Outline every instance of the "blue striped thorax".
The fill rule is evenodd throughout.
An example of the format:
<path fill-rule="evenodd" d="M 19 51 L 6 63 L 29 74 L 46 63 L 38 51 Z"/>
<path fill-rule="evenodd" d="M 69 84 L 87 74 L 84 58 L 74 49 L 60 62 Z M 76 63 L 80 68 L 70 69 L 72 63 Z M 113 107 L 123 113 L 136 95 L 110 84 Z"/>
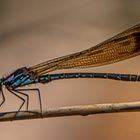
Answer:
<path fill-rule="evenodd" d="M 6 86 L 8 86 L 12 88 L 14 88 L 26 85 L 34 82 L 32 81 L 34 80 L 31 80 L 28 74 L 28 69 L 26 67 L 22 67 L 24 68 L 21 68 L 17 70 L 8 76 L 9 77 L 4 78 L 2 84 Z"/>

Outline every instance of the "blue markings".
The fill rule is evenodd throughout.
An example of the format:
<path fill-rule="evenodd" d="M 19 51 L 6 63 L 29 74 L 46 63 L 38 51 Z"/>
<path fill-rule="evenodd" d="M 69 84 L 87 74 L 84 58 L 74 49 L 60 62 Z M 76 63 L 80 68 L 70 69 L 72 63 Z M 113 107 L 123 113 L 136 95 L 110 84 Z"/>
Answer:
<path fill-rule="evenodd" d="M 14 75 L 11 75 L 11 76 L 7 78 L 4 82 L 5 83 L 7 83 L 13 81 L 14 77 Z"/>
<path fill-rule="evenodd" d="M 50 78 L 52 80 L 61 79 L 60 75 L 56 74 L 52 74 Z M 64 77 L 62 76 L 61 74 L 62 78 Z"/>
<path fill-rule="evenodd" d="M 45 75 L 40 77 L 39 78 L 37 82 L 44 83 L 51 82 L 49 81 L 60 79 L 64 79 L 66 75 L 64 74 L 47 74 L 49 75 Z"/>
<path fill-rule="evenodd" d="M 50 80 L 48 76 L 41 76 L 43 77 L 39 77 L 38 81 L 41 83 L 46 83 L 50 81 Z"/>
<path fill-rule="evenodd" d="M 21 77 L 22 75 L 23 77 L 23 73 L 20 73 L 16 75 L 15 74 L 13 80 L 15 80 Z"/>
<path fill-rule="evenodd" d="M 28 76 L 23 75 L 23 76 L 19 78 L 21 79 L 16 80 L 12 83 L 12 87 L 17 87 L 22 85 L 22 83 L 24 83 L 28 78 Z"/>
<path fill-rule="evenodd" d="M 3 82 L 4 84 L 11 84 L 18 80 L 18 81 L 21 80 L 20 78 L 24 77 L 25 75 L 23 73 L 19 73 L 17 74 L 17 73 L 15 73 L 6 78 L 4 81 L 4 82 Z M 19 80 L 18 79 L 19 79 Z"/>
<path fill-rule="evenodd" d="M 22 82 L 20 86 L 23 86 L 28 85 L 34 83 L 35 83 L 35 81 L 30 79 L 29 77 L 28 79 L 27 79 L 23 82 Z"/>

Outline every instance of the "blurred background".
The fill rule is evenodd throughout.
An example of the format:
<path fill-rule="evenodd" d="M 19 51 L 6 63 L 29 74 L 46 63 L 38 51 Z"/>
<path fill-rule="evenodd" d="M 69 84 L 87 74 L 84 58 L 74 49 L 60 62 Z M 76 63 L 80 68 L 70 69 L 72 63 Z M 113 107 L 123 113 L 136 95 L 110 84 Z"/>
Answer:
<path fill-rule="evenodd" d="M 84 50 L 97 44 L 140 22 L 140 0 L 70 0 L 20 0 L 0 0 L 0 73 L 1 77 L 8 75 L 19 67 L 27 66 L 28 67 L 53 58 Z M 93 140 L 113 140 L 129 140 L 133 139 L 138 140 L 140 139 L 140 112 L 135 113 L 126 113 L 93 115 L 84 117 L 80 116 L 54 118 L 33 120 L 17 121 L 0 123 L 0 139 L 5 140 L 13 139 L 14 140 L 26 140 L 24 139 L 37 140 L 39 139 L 44 140 L 86 140 L 84 139 Z M 73 79 L 69 80 L 63 80 L 55 81 L 45 85 L 34 85 L 27 88 L 40 88 L 43 102 L 43 108 L 46 109 L 52 107 L 56 107 L 74 105 L 82 105 L 98 103 L 124 102 L 139 101 L 140 99 L 140 92 L 139 83 L 134 83 L 96 79 Z M 85 72 L 98 72 L 131 73 L 140 74 L 139 56 L 134 58 L 110 65 L 93 68 L 77 70 L 64 70 L 53 72 L 74 72 L 78 71 Z M 6 98 L 6 102 L 0 111 L 8 111 L 17 110 L 21 103 L 21 101 L 4 89 Z M 38 108 L 38 97 L 35 93 L 29 92 L 30 100 L 30 109 Z"/>

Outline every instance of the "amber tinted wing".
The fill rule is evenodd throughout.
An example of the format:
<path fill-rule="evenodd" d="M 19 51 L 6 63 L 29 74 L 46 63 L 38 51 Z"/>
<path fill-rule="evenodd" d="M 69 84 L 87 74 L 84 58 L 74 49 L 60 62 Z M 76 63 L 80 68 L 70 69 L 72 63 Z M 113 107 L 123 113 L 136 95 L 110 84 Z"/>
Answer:
<path fill-rule="evenodd" d="M 88 49 L 80 52 L 68 55 L 50 60 L 32 67 L 28 69 L 31 71 L 35 73 L 39 76 L 43 75 L 51 71 L 57 70 L 60 69 L 81 68 L 97 66 L 108 64 L 116 62 L 133 57 L 140 54 L 140 24 L 138 24 L 117 35 L 106 41 Z"/>

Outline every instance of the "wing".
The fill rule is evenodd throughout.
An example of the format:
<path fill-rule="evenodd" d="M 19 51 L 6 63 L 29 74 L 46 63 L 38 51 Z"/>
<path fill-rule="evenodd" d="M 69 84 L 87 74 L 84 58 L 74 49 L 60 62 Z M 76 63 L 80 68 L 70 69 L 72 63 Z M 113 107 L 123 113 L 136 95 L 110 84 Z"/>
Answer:
<path fill-rule="evenodd" d="M 136 56 L 140 54 L 140 24 L 138 24 L 115 36 L 108 40 L 104 41 L 104 42 L 97 45 L 86 50 L 57 58 L 47 61 L 29 68 L 29 71 L 33 72 L 38 76 L 44 75 L 45 74 L 51 71 L 63 69 L 78 68 L 92 67 L 104 65 L 117 62 L 122 60 L 130 58 Z"/>

